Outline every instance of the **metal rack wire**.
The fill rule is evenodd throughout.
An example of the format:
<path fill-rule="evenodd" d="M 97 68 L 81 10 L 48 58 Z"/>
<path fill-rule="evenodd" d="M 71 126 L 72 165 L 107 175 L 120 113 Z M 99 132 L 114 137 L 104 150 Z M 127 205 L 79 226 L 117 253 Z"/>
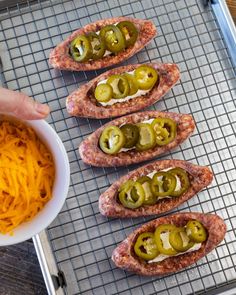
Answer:
<path fill-rule="evenodd" d="M 3 74 L 7 88 L 23 91 L 42 102 L 47 102 L 52 110 L 49 121 L 62 139 L 68 152 L 71 169 L 71 184 L 68 197 L 62 211 L 48 229 L 48 236 L 58 268 L 64 272 L 67 283 L 65 294 L 169 294 L 215 294 L 236 285 L 236 274 L 235 270 L 236 252 L 235 232 L 236 224 L 235 170 L 236 166 L 235 154 L 236 148 L 235 132 L 236 126 L 235 91 L 235 71 L 211 7 L 205 7 L 198 0 L 155 0 L 135 1 L 129 0 L 107 1 L 39 0 L 0 9 L 0 52 L 3 63 Z M 158 35 L 146 48 L 125 63 L 157 61 L 178 63 L 181 71 L 181 81 L 159 102 L 151 108 L 193 114 L 197 125 L 194 135 L 180 147 L 164 156 L 167 158 L 180 158 L 202 165 L 209 165 L 215 174 L 213 184 L 174 211 L 186 211 L 215 212 L 224 218 L 228 230 L 225 239 L 219 247 L 196 264 L 181 272 L 161 278 L 148 278 L 139 276 L 117 269 L 109 258 L 116 245 L 138 226 L 151 218 L 126 219 L 108 219 L 99 214 L 97 202 L 99 195 L 115 180 L 137 166 L 118 168 L 93 168 L 84 164 L 81 160 L 77 151 L 78 144 L 89 134 L 106 121 L 70 117 L 65 110 L 65 97 L 80 85 L 99 74 L 101 71 L 78 73 L 63 72 L 52 69 L 48 63 L 49 51 L 77 28 L 96 20 L 119 15 L 150 19 L 156 24 Z"/>

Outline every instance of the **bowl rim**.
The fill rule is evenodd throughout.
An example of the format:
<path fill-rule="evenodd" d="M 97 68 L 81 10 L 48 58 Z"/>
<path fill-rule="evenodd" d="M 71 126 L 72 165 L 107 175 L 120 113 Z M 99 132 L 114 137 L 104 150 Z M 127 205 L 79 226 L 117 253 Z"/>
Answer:
<path fill-rule="evenodd" d="M 51 126 L 51 125 L 44 120 L 25 120 L 19 119 L 14 116 L 6 114 L 0 113 L 0 121 L 3 114 L 7 119 L 7 117 L 12 118 L 17 121 L 20 121 L 31 126 L 39 137 L 46 145 L 52 154 L 54 156 L 51 149 L 49 145 L 42 137 L 43 131 L 41 136 L 36 129 L 45 130 L 56 140 L 57 144 L 57 148 L 62 156 L 64 173 L 66 176 L 63 185 L 63 189 L 59 195 L 64 197 L 57 199 L 57 208 L 52 215 L 45 219 L 37 225 L 34 231 L 29 232 L 25 232 L 24 235 L 18 237 L 14 236 L 14 232 L 17 231 L 18 226 L 13 231 L 13 235 L 11 236 L 8 234 L 0 234 L 0 246 L 6 246 L 15 244 L 23 242 L 33 237 L 42 231 L 47 229 L 47 228 L 53 221 L 57 216 L 61 210 L 65 202 L 66 198 L 68 194 L 70 182 L 70 168 L 68 156 L 64 145 L 61 139 L 55 130 Z M 47 205 L 53 198 L 51 198 L 45 205 L 43 209 L 32 219 L 37 218 L 37 215 L 40 214 Z M 1 241 L 1 236 L 8 237 L 2 241 Z M 54 164 L 56 167 L 56 161 L 55 156 L 54 159 Z M 27 223 L 23 222 L 19 227 Z M 53 191 L 55 188 L 53 186 Z"/>

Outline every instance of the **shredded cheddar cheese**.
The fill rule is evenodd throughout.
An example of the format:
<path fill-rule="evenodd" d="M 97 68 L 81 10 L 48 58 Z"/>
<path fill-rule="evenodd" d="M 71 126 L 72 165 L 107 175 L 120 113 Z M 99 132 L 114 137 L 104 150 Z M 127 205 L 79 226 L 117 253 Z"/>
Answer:
<path fill-rule="evenodd" d="M 53 159 L 51 154 L 47 148 L 38 137 L 32 128 L 18 121 L 4 120 L 0 122 L 0 233 L 5 234 L 7 233 L 12 234 L 14 229 L 23 222 L 31 220 L 44 206 L 48 202 L 52 196 L 52 190 L 55 173 Z"/>

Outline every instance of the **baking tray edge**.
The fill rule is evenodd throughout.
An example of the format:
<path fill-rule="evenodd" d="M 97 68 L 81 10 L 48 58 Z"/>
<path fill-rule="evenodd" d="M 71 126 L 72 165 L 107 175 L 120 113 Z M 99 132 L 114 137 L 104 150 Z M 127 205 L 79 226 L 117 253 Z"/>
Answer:
<path fill-rule="evenodd" d="M 32 238 L 33 240 L 34 245 L 42 272 L 46 287 L 49 295 L 63 295 L 65 294 L 62 288 L 59 287 L 56 291 L 53 281 L 52 276 L 53 274 L 56 278 L 58 274 L 58 270 L 52 251 L 49 241 L 47 237 L 46 231 L 42 231 L 37 235 Z"/>

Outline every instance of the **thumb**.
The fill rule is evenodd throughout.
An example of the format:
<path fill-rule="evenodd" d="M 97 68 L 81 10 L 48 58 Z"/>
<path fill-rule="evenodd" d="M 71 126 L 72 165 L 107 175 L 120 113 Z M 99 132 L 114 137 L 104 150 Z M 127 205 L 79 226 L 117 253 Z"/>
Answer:
<path fill-rule="evenodd" d="M 3 112 L 10 113 L 14 115 L 19 118 L 27 120 L 42 119 L 46 117 L 49 114 L 50 110 L 48 106 L 43 104 L 38 103 L 23 93 L 9 90 L 4 88 L 0 88 L 0 111 Z"/>

